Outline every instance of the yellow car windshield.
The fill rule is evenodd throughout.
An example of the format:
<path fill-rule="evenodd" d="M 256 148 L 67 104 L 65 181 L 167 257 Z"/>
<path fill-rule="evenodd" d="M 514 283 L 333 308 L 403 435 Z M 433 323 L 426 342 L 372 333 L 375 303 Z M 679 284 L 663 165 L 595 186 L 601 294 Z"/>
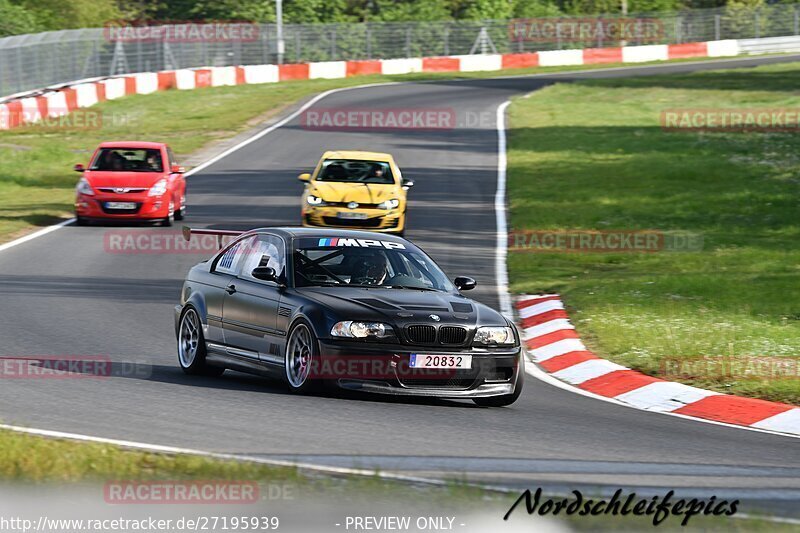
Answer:
<path fill-rule="evenodd" d="M 357 183 L 380 184 L 393 184 L 394 182 L 390 166 L 387 162 L 376 161 L 358 160 L 331 159 L 324 161 L 317 178 L 318 181 L 333 182 Z"/>

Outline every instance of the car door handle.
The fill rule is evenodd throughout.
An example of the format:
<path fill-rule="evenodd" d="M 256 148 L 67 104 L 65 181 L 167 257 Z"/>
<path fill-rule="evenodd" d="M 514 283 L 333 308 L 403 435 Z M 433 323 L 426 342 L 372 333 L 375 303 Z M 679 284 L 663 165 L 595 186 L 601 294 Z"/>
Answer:
<path fill-rule="evenodd" d="M 225 289 L 228 294 L 232 294 L 236 292 L 236 288 L 235 285 L 231 284 L 225 288 Z"/>

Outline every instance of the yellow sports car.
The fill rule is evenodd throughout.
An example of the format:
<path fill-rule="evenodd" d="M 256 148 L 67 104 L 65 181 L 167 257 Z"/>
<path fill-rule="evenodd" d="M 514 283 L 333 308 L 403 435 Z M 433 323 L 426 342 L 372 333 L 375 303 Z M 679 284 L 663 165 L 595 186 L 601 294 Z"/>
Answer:
<path fill-rule="evenodd" d="M 304 173 L 297 178 L 307 184 L 303 195 L 301 212 L 303 225 L 343 228 L 356 228 L 402 235 L 405 229 L 406 217 L 406 198 L 408 189 L 413 186 L 413 182 L 402 178 L 401 172 L 390 154 L 358 151 L 329 151 L 324 153 L 312 174 Z"/>

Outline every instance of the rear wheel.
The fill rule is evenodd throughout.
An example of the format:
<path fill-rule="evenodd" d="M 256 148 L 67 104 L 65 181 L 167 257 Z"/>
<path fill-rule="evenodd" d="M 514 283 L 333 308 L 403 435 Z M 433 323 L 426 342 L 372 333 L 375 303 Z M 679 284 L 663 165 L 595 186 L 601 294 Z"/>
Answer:
<path fill-rule="evenodd" d="M 319 352 L 316 338 L 310 326 L 306 322 L 300 321 L 292 328 L 287 342 L 285 360 L 285 378 L 290 391 L 299 394 L 306 394 L 320 390 L 319 381 L 313 378 L 313 370 L 319 361 Z"/>
<path fill-rule="evenodd" d="M 206 348 L 199 316 L 194 308 L 188 307 L 184 312 L 180 321 L 178 336 L 178 357 L 181 368 L 186 374 L 195 375 L 218 376 L 224 372 L 224 368 L 206 365 Z"/>

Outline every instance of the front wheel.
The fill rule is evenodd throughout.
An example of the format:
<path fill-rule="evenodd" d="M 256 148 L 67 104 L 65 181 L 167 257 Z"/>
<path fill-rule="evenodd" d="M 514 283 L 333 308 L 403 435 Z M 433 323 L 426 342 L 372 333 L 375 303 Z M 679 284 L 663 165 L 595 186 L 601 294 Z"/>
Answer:
<path fill-rule="evenodd" d="M 178 336 L 178 357 L 181 368 L 186 374 L 193 375 L 219 376 L 224 372 L 224 368 L 206 365 L 206 348 L 199 316 L 194 308 L 188 307 L 181 317 Z"/>
<path fill-rule="evenodd" d="M 524 378 L 524 361 L 521 359 L 516 381 L 516 384 L 514 392 L 510 394 L 488 397 L 478 398 L 474 398 L 473 402 L 479 406 L 484 407 L 504 407 L 513 404 L 520 396 L 523 388 Z"/>
<path fill-rule="evenodd" d="M 174 220 L 179 221 L 184 220 L 186 215 L 186 201 L 185 196 L 181 197 L 180 208 L 174 214 Z"/>
<path fill-rule="evenodd" d="M 299 322 L 292 328 L 287 342 L 285 360 L 285 378 L 290 391 L 297 394 L 306 394 L 318 391 L 320 382 L 313 378 L 312 371 L 319 359 L 319 353 L 317 341 L 311 327 L 305 322 Z"/>
<path fill-rule="evenodd" d="M 165 227 L 171 227 L 175 218 L 174 202 L 170 200 L 168 208 L 168 215 L 161 221 L 161 225 Z"/>

